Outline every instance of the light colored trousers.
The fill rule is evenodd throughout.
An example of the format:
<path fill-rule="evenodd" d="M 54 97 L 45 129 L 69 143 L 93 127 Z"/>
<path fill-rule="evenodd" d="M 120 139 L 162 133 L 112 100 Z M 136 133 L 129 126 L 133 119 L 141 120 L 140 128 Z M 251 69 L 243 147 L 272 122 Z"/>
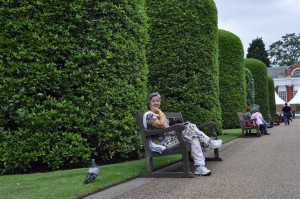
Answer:
<path fill-rule="evenodd" d="M 190 141 L 189 141 L 191 144 L 191 154 L 194 161 L 194 165 L 205 165 L 205 157 L 204 157 L 200 142 L 198 137 L 192 137 L 194 138 Z"/>
<path fill-rule="evenodd" d="M 190 130 L 190 134 L 192 130 L 192 132 L 196 132 L 192 138 L 189 142 L 191 145 L 191 154 L 194 161 L 194 165 L 205 165 L 205 157 L 204 157 L 201 145 L 201 141 L 202 142 L 207 145 L 208 145 L 210 138 L 204 133 L 197 128 L 196 125 L 191 125 L 192 128 L 187 128 Z"/>

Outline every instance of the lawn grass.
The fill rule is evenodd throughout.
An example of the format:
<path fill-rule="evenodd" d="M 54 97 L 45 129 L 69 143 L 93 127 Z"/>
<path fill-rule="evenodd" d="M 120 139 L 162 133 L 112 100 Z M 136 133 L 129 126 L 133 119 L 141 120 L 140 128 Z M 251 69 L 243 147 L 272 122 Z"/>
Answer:
<path fill-rule="evenodd" d="M 218 136 L 218 140 L 219 139 L 223 140 L 223 143 L 227 142 L 231 140 L 241 136 L 242 135 L 242 131 L 239 127 L 238 129 L 225 129 L 223 130 L 221 135 Z"/>
<path fill-rule="evenodd" d="M 141 160 L 139 160 L 108 165 L 100 166 L 100 174 L 95 181 L 89 184 L 83 184 L 87 172 L 87 168 L 74 169 L 70 170 L 63 170 L 51 172 L 30 174 L 14 175 L 6 175 L 0 176 L 0 198 L 11 199 L 33 199 L 37 198 L 50 199 L 63 199 L 79 198 L 98 191 L 110 186 L 115 185 L 133 178 L 146 171 L 146 163 L 145 158 Z M 167 156 L 154 158 L 154 167 L 155 169 L 163 167 L 179 161 L 181 157 L 180 155 L 173 155 L 171 156 Z M 241 129 L 228 129 L 223 131 L 219 138 L 226 142 L 241 136 Z"/>

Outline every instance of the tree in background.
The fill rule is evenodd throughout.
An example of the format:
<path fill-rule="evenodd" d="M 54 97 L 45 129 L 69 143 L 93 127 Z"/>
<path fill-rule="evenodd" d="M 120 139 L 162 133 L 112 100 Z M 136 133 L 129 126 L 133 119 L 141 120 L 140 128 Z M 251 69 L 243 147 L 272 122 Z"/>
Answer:
<path fill-rule="evenodd" d="M 265 48 L 265 45 L 262 39 L 263 38 L 257 38 L 253 40 L 252 39 L 252 43 L 250 43 L 250 45 L 248 49 L 248 52 L 246 56 L 248 58 L 254 58 L 263 62 L 268 67 L 270 67 L 270 61 L 268 57 L 268 53 Z"/>
<path fill-rule="evenodd" d="M 152 0 L 147 2 L 147 12 L 149 19 L 149 30 L 150 40 L 147 54 L 149 70 L 149 85 L 152 91 L 156 91 L 162 93 L 163 103 L 163 109 L 169 111 L 181 111 L 186 119 L 199 124 L 208 121 L 215 121 L 217 124 L 217 131 L 221 130 L 221 114 L 219 100 L 219 71 L 218 67 L 217 22 L 217 10 L 213 0 L 205 0 L 201 1 L 197 0 L 186 1 L 176 0 Z"/>
<path fill-rule="evenodd" d="M 274 80 L 269 76 L 268 77 L 268 85 L 269 95 L 270 111 L 271 116 L 275 116 L 276 110 L 275 94 Z"/>
<path fill-rule="evenodd" d="M 289 66 L 293 64 L 298 63 L 300 62 L 300 33 L 298 33 L 298 35 L 294 33 L 290 34 L 287 34 L 281 38 L 283 39 L 281 40 L 280 40 L 270 45 L 269 50 L 269 56 L 273 67 L 278 67 Z"/>
<path fill-rule="evenodd" d="M 266 119 L 269 113 L 269 101 L 268 80 L 268 74 L 266 65 L 261 61 L 253 58 L 245 58 L 245 65 L 250 71 L 253 77 L 254 81 L 255 94 L 255 98 L 254 103 L 259 105 L 260 107 L 260 111 Z"/>
<path fill-rule="evenodd" d="M 245 68 L 246 87 L 246 101 L 247 105 L 253 105 L 254 103 L 255 93 L 254 84 L 254 80 L 252 76 L 251 71 L 247 68 Z"/>
<path fill-rule="evenodd" d="M 239 124 L 236 118 L 236 112 L 244 111 L 246 106 L 246 83 L 245 79 L 244 52 L 242 43 L 239 37 L 232 33 L 228 31 L 222 30 L 218 30 L 219 46 L 219 75 L 220 101 L 222 113 L 222 120 L 223 128 L 233 128 L 239 126 Z"/>

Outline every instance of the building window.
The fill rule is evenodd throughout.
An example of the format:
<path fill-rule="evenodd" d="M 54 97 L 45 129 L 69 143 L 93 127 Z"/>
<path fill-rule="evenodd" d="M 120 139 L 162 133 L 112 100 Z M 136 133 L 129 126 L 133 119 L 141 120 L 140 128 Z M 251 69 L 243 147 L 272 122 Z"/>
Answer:
<path fill-rule="evenodd" d="M 292 71 L 292 75 L 290 76 L 295 77 L 300 77 L 300 69 L 298 68 Z"/>
<path fill-rule="evenodd" d="M 286 102 L 287 100 L 287 96 L 286 91 L 279 91 L 278 94 L 278 96 Z"/>

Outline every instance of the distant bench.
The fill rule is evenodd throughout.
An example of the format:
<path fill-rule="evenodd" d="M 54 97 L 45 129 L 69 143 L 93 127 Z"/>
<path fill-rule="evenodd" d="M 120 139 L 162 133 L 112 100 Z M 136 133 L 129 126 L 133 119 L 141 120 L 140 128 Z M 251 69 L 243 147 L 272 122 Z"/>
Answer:
<path fill-rule="evenodd" d="M 256 123 L 256 119 L 248 120 L 245 119 L 245 113 L 241 112 L 237 112 L 237 116 L 239 121 L 240 126 L 242 130 L 242 135 L 250 135 L 252 134 L 251 130 L 255 130 L 254 132 L 258 137 L 261 136 L 261 132 L 259 131 L 259 127 Z M 251 126 L 247 126 L 248 121 L 249 122 L 251 122 L 255 125 Z"/>
<path fill-rule="evenodd" d="M 189 163 L 190 159 L 190 155 L 191 147 L 187 140 L 182 138 L 182 131 L 185 129 L 184 122 L 181 112 L 166 112 L 166 117 L 171 121 L 176 121 L 174 125 L 164 129 L 152 130 L 148 130 L 144 128 L 143 121 L 143 112 L 136 110 L 135 112 L 136 118 L 141 136 L 145 152 L 145 156 L 147 165 L 147 172 L 142 174 L 141 173 L 141 177 L 176 177 L 174 178 L 181 177 L 194 177 L 193 171 L 191 172 Z M 170 155 L 174 154 L 182 154 L 182 164 L 183 162 L 182 171 L 176 172 L 172 171 L 168 172 L 162 171 L 153 171 L 153 157 L 163 156 Z M 180 143 L 164 150 L 161 154 L 151 151 L 149 144 L 148 137 L 155 135 L 162 134 L 171 131 L 175 131 L 178 139 Z M 209 135 L 213 136 L 213 139 L 217 139 L 217 135 L 214 131 L 216 124 L 213 122 L 210 122 L 197 126 L 199 129 L 203 129 L 208 128 L 209 130 Z M 219 153 L 218 149 L 214 149 L 214 157 L 205 158 L 206 161 L 221 161 L 223 160 L 219 157 Z"/>

